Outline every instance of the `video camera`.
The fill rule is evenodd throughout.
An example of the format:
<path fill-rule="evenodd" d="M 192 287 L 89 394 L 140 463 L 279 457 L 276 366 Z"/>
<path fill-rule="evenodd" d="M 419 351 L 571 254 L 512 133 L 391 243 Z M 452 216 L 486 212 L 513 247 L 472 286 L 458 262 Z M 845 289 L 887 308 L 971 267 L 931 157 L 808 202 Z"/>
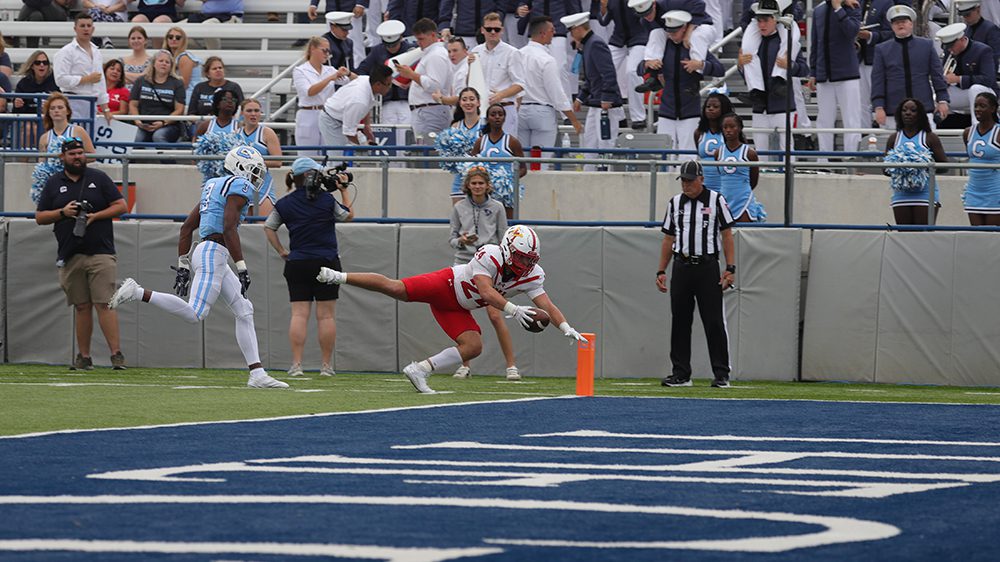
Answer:
<path fill-rule="evenodd" d="M 322 172 L 317 171 L 310 174 L 306 181 L 305 186 L 308 192 L 308 199 L 314 199 L 318 191 L 321 190 L 328 192 L 345 189 L 353 183 L 353 174 L 347 171 L 348 167 L 346 163 L 342 163 L 332 168 L 327 168 Z"/>

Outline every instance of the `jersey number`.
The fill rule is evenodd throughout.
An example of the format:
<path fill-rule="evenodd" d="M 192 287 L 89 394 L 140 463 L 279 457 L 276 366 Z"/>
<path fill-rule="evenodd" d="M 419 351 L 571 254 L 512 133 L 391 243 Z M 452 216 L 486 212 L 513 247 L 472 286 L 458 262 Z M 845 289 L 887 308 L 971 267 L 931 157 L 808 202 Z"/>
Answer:
<path fill-rule="evenodd" d="M 481 298 L 474 298 L 473 294 L 474 295 L 478 296 L 479 292 L 477 288 L 472 284 L 466 281 L 461 281 L 460 284 L 464 294 L 466 298 L 474 301 L 479 307 L 483 307 L 487 306 L 486 301 Z"/>

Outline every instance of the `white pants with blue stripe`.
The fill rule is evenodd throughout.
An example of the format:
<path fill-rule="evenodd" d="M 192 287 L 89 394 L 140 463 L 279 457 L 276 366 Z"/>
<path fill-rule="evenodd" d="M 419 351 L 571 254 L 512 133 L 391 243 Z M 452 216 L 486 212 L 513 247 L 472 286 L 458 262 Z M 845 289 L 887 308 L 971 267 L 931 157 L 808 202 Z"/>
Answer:
<path fill-rule="evenodd" d="M 260 362 L 259 353 L 254 324 L 252 303 L 241 294 L 241 285 L 238 277 L 228 265 L 230 256 L 226 247 L 211 241 L 203 241 L 196 246 L 191 260 L 193 277 L 187 303 L 172 293 L 152 292 L 149 303 L 191 323 L 198 323 L 208 316 L 212 306 L 220 297 L 233 313 L 235 317 L 236 340 L 249 366 Z"/>

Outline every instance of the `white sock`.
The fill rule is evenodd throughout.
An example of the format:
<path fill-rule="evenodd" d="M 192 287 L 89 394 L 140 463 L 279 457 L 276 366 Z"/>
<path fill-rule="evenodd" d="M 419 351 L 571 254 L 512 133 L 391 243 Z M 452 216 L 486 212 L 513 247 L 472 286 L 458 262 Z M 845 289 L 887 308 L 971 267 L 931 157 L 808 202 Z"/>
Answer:
<path fill-rule="evenodd" d="M 441 372 L 451 370 L 462 363 L 462 359 L 457 347 L 449 347 L 432 356 L 428 360 L 420 362 L 426 367 L 429 367 L 429 371 L 436 371 Z"/>
<path fill-rule="evenodd" d="M 196 323 L 200 321 L 196 314 L 187 302 L 173 294 L 153 291 L 151 293 L 149 303 L 173 315 L 180 317 L 189 322 Z"/>
<path fill-rule="evenodd" d="M 250 377 L 267 375 L 266 371 L 261 367 L 259 367 L 250 371 Z"/>

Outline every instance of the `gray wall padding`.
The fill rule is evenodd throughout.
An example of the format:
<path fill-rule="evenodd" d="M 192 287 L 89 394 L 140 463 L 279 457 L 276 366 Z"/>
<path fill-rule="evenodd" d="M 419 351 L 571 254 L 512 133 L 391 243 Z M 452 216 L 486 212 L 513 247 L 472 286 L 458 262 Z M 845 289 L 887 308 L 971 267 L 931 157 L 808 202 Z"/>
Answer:
<path fill-rule="evenodd" d="M 802 359 L 802 378 L 808 380 L 833 380 L 873 382 L 876 362 L 876 346 L 878 326 L 879 290 L 882 273 L 882 260 L 885 232 L 849 231 L 815 231 L 811 246 L 808 285 L 805 306 Z"/>
<path fill-rule="evenodd" d="M 953 295 L 952 353 L 953 361 L 949 383 L 960 385 L 1000 385 L 1000 298 L 996 297 L 997 274 L 1000 270 L 1000 240 L 995 233 L 961 233 L 955 233 L 955 275 L 952 287 Z"/>

